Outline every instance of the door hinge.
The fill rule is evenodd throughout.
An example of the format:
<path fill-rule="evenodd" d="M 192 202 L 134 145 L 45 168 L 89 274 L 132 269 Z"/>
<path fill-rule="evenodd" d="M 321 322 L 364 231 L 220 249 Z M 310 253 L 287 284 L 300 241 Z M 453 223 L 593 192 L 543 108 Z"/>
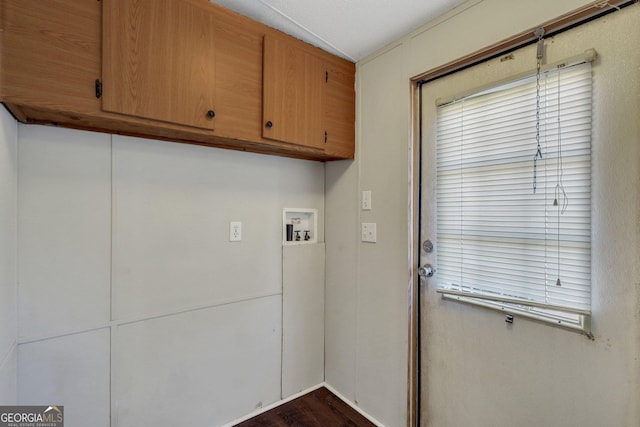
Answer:
<path fill-rule="evenodd" d="M 102 94 L 102 83 L 100 79 L 96 79 L 95 82 L 95 95 L 97 99 L 101 98 Z"/>

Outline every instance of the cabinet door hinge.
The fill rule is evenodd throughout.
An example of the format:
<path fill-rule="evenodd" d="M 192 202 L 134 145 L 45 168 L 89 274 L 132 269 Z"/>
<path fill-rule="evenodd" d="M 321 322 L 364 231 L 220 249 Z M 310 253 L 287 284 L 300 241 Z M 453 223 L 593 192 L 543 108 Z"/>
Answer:
<path fill-rule="evenodd" d="M 326 144 L 328 140 L 328 134 L 325 130 L 324 135 L 324 143 Z"/>
<path fill-rule="evenodd" d="M 101 98 L 102 94 L 102 83 L 100 79 L 96 79 L 95 82 L 95 95 L 97 99 Z"/>

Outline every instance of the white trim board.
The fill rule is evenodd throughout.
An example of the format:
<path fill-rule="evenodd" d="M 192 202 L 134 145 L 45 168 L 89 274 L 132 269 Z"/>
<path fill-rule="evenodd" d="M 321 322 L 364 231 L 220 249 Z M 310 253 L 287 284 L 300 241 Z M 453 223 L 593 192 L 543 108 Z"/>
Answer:
<path fill-rule="evenodd" d="M 378 427 L 385 427 L 385 425 L 380 422 L 367 413 L 362 409 L 346 398 L 340 393 L 327 383 L 323 383 L 322 386 L 326 387 L 326 388 L 351 407 L 366 418 L 371 422 Z"/>

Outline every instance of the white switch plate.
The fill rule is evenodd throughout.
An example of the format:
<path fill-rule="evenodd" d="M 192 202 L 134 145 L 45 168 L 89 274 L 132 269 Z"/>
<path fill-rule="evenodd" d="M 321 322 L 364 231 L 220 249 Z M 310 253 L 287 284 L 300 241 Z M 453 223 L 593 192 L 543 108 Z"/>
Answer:
<path fill-rule="evenodd" d="M 362 191 L 362 210 L 372 210 L 372 192 L 369 190 L 365 190 L 367 191 Z"/>
<path fill-rule="evenodd" d="M 363 223 L 361 224 L 362 228 L 362 242 L 366 242 L 375 243 L 377 238 L 376 225 L 376 223 Z"/>
<path fill-rule="evenodd" d="M 242 239 L 242 223 L 240 222 L 230 222 L 229 235 L 229 240 L 230 242 L 241 241 Z"/>

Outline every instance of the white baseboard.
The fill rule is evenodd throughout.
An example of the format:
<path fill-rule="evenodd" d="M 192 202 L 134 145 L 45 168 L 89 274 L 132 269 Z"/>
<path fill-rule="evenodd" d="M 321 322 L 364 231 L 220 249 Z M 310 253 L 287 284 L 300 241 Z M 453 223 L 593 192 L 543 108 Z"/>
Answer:
<path fill-rule="evenodd" d="M 240 418 L 234 420 L 219 427 L 232 427 L 242 422 L 252 418 L 300 397 L 320 388 L 325 387 L 352 408 L 378 427 L 386 427 L 381 423 L 379 422 L 337 391 L 327 383 L 324 382 L 317 385 L 266 406 L 258 409 Z"/>
<path fill-rule="evenodd" d="M 307 389 L 276 402 L 258 409 L 242 417 L 225 424 L 219 427 L 232 427 L 242 422 L 252 418 L 284 404 L 304 395 L 316 390 L 324 386 L 324 382 L 317 385 Z"/>
<path fill-rule="evenodd" d="M 378 427 L 385 427 L 384 425 L 367 413 L 354 403 L 352 402 L 327 383 L 323 383 L 322 386 L 326 387 L 330 391 L 355 410 L 363 416 L 368 420 Z"/>

